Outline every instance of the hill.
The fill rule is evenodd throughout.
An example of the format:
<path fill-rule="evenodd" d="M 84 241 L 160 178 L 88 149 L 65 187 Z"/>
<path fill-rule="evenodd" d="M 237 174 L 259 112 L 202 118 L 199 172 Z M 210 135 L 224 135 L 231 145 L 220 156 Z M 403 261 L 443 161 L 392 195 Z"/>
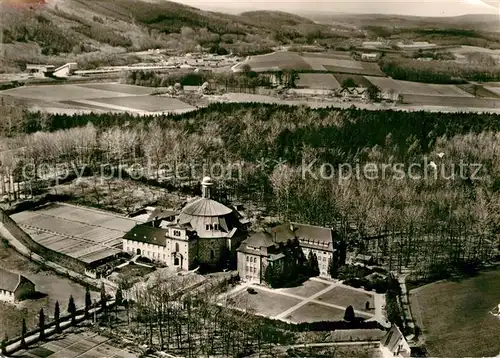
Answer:
<path fill-rule="evenodd" d="M 278 12 L 258 12 L 233 15 L 203 10 L 169 1 L 151 2 L 136 0 L 48 0 L 44 6 L 30 7 L 7 7 L 0 15 L 1 42 L 4 50 L 3 57 L 0 61 L 0 72 L 9 72 L 21 69 L 29 62 L 40 63 L 50 62 L 55 64 L 68 61 L 78 61 L 85 68 L 95 67 L 101 64 L 120 64 L 135 60 L 130 52 L 156 48 L 163 48 L 180 52 L 192 52 L 204 48 L 217 53 L 233 52 L 240 55 L 246 55 L 270 52 L 271 48 L 281 44 L 312 43 L 315 39 L 335 36 L 329 32 L 328 26 L 316 24 L 312 21 L 295 15 Z"/>

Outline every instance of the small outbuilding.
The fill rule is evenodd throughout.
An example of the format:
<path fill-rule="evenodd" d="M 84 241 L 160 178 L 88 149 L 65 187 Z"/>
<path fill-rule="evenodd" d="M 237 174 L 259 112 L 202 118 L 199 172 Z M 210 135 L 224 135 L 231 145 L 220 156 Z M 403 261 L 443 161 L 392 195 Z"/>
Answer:
<path fill-rule="evenodd" d="M 13 303 L 19 301 L 35 292 L 35 284 L 23 276 L 19 274 L 10 272 L 0 268 L 0 300 L 6 302 Z"/>

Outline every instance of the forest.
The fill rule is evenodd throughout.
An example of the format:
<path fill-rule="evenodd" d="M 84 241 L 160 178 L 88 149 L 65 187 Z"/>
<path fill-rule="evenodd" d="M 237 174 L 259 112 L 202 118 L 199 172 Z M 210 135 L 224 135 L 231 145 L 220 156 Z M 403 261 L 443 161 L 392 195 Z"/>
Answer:
<path fill-rule="evenodd" d="M 78 167 L 86 166 L 97 173 L 101 164 L 120 165 L 138 163 L 168 163 L 172 169 L 181 163 L 225 164 L 236 163 L 242 168 L 240 177 L 224 177 L 216 180 L 229 199 L 252 203 L 266 209 L 266 213 L 279 219 L 335 227 L 348 243 L 350 249 L 375 255 L 393 269 L 412 266 L 420 277 L 434 277 L 438 263 L 451 268 L 464 262 L 478 262 L 489 259 L 498 252 L 497 232 L 500 219 L 500 145 L 500 116 L 491 114 L 410 112 L 322 109 L 261 104 L 214 104 L 198 111 L 176 116 L 136 117 L 126 114 L 86 115 L 68 116 L 24 112 L 16 106 L 3 106 L 3 121 L 0 133 L 5 139 L 3 149 L 24 148 L 20 151 L 4 152 L 1 169 L 8 170 L 20 179 L 22 166 L 28 163 L 38 167 L 43 163 L 73 163 Z M 410 166 L 414 164 L 424 169 L 427 176 L 415 179 L 408 175 L 399 176 L 393 168 L 380 175 L 380 167 Z M 363 167 L 369 164 L 376 167 L 377 176 L 340 176 L 339 166 Z M 318 177 L 325 164 L 334 171 Z M 458 163 L 467 163 L 464 174 Z M 169 188 L 179 185 L 173 178 Z M 480 169 L 477 174 L 474 167 L 477 163 Z M 370 237 L 383 237 L 375 241 Z"/>
<path fill-rule="evenodd" d="M 455 84 L 464 83 L 467 81 L 478 81 L 483 82 L 496 81 L 500 81 L 500 70 L 496 65 L 477 63 L 461 64 L 448 61 L 420 61 L 412 59 L 402 58 L 398 59 L 390 58 L 383 58 L 380 62 L 380 67 L 383 72 L 394 79 L 419 82 L 443 84 Z"/>

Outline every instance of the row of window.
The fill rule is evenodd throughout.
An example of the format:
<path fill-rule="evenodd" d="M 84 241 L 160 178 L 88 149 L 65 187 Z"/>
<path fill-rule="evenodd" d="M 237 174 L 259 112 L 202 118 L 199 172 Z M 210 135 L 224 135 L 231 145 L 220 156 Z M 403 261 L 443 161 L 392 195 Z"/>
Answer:
<path fill-rule="evenodd" d="M 206 230 L 209 231 L 215 230 L 219 230 L 219 226 L 218 223 L 215 223 L 211 224 L 206 224 Z"/>
<path fill-rule="evenodd" d="M 166 248 L 162 246 L 158 245 L 151 244 L 139 242 L 130 241 L 130 240 L 126 242 L 129 245 L 134 245 L 134 244 L 141 247 L 153 249 L 158 248 L 160 248 L 160 250 L 165 250 Z M 176 242 L 175 244 L 175 248 L 174 252 L 179 252 L 179 243 Z"/>
<path fill-rule="evenodd" d="M 246 266 L 246 272 L 251 273 L 257 273 L 258 271 L 256 267 L 248 266 Z"/>
<path fill-rule="evenodd" d="M 4 289 L 0 290 L 0 295 L 13 296 L 14 294 L 13 292 L 6 290 L 2 290 Z"/>
<path fill-rule="evenodd" d="M 252 262 L 256 263 L 257 261 L 257 257 L 249 256 L 247 254 L 246 259 L 247 262 Z"/>

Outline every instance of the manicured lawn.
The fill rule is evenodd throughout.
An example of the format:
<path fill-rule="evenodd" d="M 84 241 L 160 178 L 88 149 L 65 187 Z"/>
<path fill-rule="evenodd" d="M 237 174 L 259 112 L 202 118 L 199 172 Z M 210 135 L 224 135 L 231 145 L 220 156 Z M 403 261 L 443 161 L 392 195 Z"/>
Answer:
<path fill-rule="evenodd" d="M 373 295 L 344 287 L 338 286 L 318 297 L 317 300 L 327 303 L 338 305 L 345 307 L 352 305 L 355 310 L 364 311 L 366 302 L 370 302 L 370 307 L 373 308 L 374 306 L 374 300 Z"/>
<path fill-rule="evenodd" d="M 307 298 L 315 294 L 329 286 L 324 283 L 312 280 L 308 280 L 300 286 L 289 288 L 279 289 L 276 291 L 295 295 Z"/>
<path fill-rule="evenodd" d="M 417 325 L 423 329 L 426 345 L 430 356 L 454 357 L 475 356 L 494 356 L 500 353 L 500 319 L 488 313 L 500 302 L 500 269 L 494 271 L 482 272 L 478 276 L 458 282 L 440 282 L 424 286 L 411 292 L 411 303 L 413 312 Z"/>
<path fill-rule="evenodd" d="M 281 295 L 277 293 L 266 291 L 255 288 L 257 292 L 256 294 L 249 294 L 246 290 L 233 297 L 236 307 L 249 310 L 256 314 L 264 315 L 270 317 L 278 315 L 300 302 L 298 299 Z"/>
<path fill-rule="evenodd" d="M 345 310 L 343 310 L 311 302 L 301 307 L 294 311 L 284 318 L 288 320 L 292 321 L 296 323 L 306 322 L 325 321 L 334 321 L 343 320 Z"/>

